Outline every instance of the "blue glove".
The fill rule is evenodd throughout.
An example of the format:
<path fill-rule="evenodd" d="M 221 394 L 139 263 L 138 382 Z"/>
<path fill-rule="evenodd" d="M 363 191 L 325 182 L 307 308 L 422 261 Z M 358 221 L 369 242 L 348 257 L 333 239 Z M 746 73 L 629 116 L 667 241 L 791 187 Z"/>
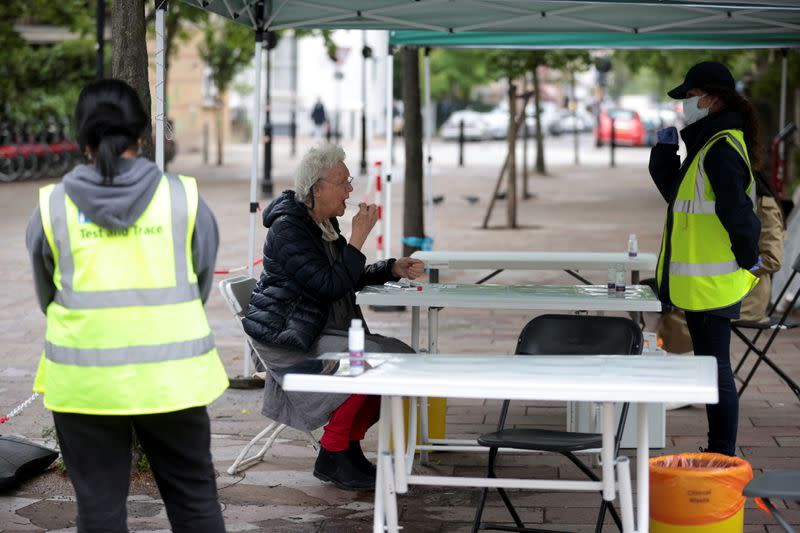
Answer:
<path fill-rule="evenodd" d="M 759 255 L 757 262 L 754 266 L 749 269 L 750 272 L 754 273 L 759 270 L 762 266 L 763 265 L 763 261 L 761 257 Z"/>
<path fill-rule="evenodd" d="M 676 127 L 670 127 L 659 130 L 657 133 L 657 140 L 659 143 L 668 144 L 678 145 L 678 133 Z"/>

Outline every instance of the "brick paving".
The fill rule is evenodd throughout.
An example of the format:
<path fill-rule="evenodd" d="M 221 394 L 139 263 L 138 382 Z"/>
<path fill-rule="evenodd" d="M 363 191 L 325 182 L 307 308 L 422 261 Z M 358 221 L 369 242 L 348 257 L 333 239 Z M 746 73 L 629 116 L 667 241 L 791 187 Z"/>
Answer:
<path fill-rule="evenodd" d="M 479 230 L 502 152 L 501 142 L 467 146 L 467 168 L 456 168 L 453 145 L 436 145 L 436 193 L 445 195 L 444 201 L 436 207 L 436 249 L 465 249 L 623 251 L 630 233 L 637 233 L 642 251 L 657 251 L 664 208 L 646 173 L 647 150 L 620 149 L 617 169 L 607 168 L 607 154 L 595 150 L 585 138 L 581 167 L 556 163 L 573 159 L 561 144 L 547 152 L 555 163 L 548 178 L 531 178 L 531 188 L 538 196 L 521 203 L 519 210 L 520 229 Z M 235 477 L 225 472 L 243 444 L 268 423 L 259 413 L 260 391 L 230 390 L 211 407 L 214 458 L 227 527 L 231 531 L 310 532 L 371 532 L 372 494 L 345 492 L 319 482 L 310 473 L 315 455 L 298 433 L 287 430 L 264 462 Z M 28 396 L 42 341 L 45 322 L 36 304 L 24 244 L 24 230 L 41 182 L 3 184 L 0 190 L 0 359 L 0 415 Z M 800 467 L 800 402 L 768 369 L 761 369 L 742 400 L 738 451 L 757 470 Z M 218 263 L 221 269 L 243 265 L 246 257 L 249 150 L 245 145 L 229 148 L 226 167 L 204 166 L 198 154 L 181 154 L 171 169 L 198 176 L 202 193 L 218 218 L 222 239 Z M 0 532 L 74 531 L 75 498 L 65 477 L 55 468 L 14 490 L 0 494 Z M 440 316 L 440 351 L 471 353 L 513 351 L 517 333 L 533 315 L 519 312 L 447 309 Z M 412 487 L 408 494 L 399 496 L 400 516 L 406 532 L 468 532 L 478 495 L 478 489 Z M 510 491 L 525 522 L 568 531 L 592 531 L 599 495 Z M 705 413 L 701 405 L 667 413 L 667 449 L 653 451 L 654 455 L 695 450 L 705 443 Z M 132 485 L 129 507 L 131 531 L 163 531 L 169 528 L 164 509 L 150 478 L 139 476 Z M 499 406 L 496 401 L 450 400 L 447 419 L 449 436 L 466 436 L 494 428 Z M 242 338 L 216 291 L 206 306 L 229 376 L 241 373 Z M 554 457 L 508 454 L 499 460 L 499 474 L 581 479 L 574 467 Z M 483 475 L 486 458 L 481 454 L 437 453 L 423 470 L 452 475 Z M 0 429 L 45 442 L 53 422 L 39 401 Z M 557 403 L 513 404 L 514 423 L 563 428 L 565 407 Z M 800 377 L 800 332 L 782 332 L 774 346 L 775 360 L 790 374 Z M 410 313 L 381 313 L 365 310 L 371 329 L 408 340 Z M 571 283 L 566 275 L 556 272 L 505 272 L 496 282 Z M 288 155 L 288 146 L 281 141 L 276 148 L 276 192 L 288 186 L 294 161 Z M 747 503 L 745 532 L 780 532 L 772 518 Z M 485 519 L 510 522 L 498 497 L 490 496 Z M 791 523 L 800 525 L 800 505 L 776 502 Z M 395 244 L 400 236 L 401 182 L 395 188 Z M 447 280 L 477 280 L 484 272 L 449 272 Z M 492 222 L 499 225 L 505 220 L 504 201 L 499 201 Z M 354 144 L 348 161 L 354 173 L 358 166 Z M 369 432 L 366 448 L 374 451 L 375 431 Z M 645 316 L 649 330 L 655 326 L 656 315 Z M 265 233 L 259 223 L 256 240 L 260 246 Z M 466 201 L 467 196 L 481 197 L 477 205 Z M 734 342 L 733 354 L 741 354 L 741 344 Z M 602 281 L 604 273 L 592 273 Z"/>

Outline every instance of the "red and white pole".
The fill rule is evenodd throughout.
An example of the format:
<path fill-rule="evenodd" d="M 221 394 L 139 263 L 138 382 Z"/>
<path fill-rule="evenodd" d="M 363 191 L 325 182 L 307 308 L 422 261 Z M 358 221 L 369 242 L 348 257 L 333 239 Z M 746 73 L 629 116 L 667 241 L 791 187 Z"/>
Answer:
<path fill-rule="evenodd" d="M 375 199 L 374 203 L 376 204 L 378 217 L 375 228 L 376 236 L 376 243 L 377 257 L 382 258 L 384 254 L 383 211 L 383 195 L 382 172 L 382 162 L 377 160 L 374 164 L 375 169 L 374 188 Z"/>

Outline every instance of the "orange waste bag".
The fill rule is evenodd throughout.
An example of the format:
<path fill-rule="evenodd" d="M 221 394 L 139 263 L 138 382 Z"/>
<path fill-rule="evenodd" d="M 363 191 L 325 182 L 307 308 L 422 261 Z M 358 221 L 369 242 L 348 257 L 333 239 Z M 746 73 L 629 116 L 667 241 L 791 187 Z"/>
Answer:
<path fill-rule="evenodd" d="M 732 533 L 743 531 L 743 515 L 745 498 L 742 493 L 743 488 L 753 477 L 751 465 L 743 459 L 714 453 L 683 453 L 682 454 L 650 458 L 650 532 L 655 533 Z"/>

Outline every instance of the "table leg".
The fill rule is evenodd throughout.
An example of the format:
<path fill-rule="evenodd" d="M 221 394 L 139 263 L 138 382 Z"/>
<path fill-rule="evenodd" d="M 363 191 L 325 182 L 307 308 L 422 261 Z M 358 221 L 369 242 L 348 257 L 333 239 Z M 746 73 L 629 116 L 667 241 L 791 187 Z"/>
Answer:
<path fill-rule="evenodd" d="M 628 457 L 620 456 L 616 461 L 618 485 L 618 489 L 620 501 L 620 507 L 622 523 L 622 533 L 634 533 L 635 528 L 630 471 L 630 465 Z"/>
<path fill-rule="evenodd" d="M 392 432 L 394 461 L 394 483 L 396 492 L 402 494 L 407 492 L 407 488 L 405 464 L 405 452 L 403 440 L 403 411 L 402 398 L 394 395 L 391 399 Z"/>
<path fill-rule="evenodd" d="M 407 434 L 406 457 L 406 474 L 411 474 L 414 459 L 416 451 L 417 429 L 418 397 L 411 397 L 407 399 L 409 403 Z"/>
<path fill-rule="evenodd" d="M 438 353 L 438 313 L 440 309 L 435 307 L 428 307 L 428 354 L 434 354 Z M 427 397 L 420 397 L 420 440 L 422 444 L 429 444 L 429 439 L 428 401 Z M 427 464 L 428 454 L 428 450 L 420 450 L 420 464 Z"/>
<path fill-rule="evenodd" d="M 411 318 L 412 318 L 411 325 L 411 347 L 415 352 L 419 352 L 420 326 L 420 308 L 417 306 L 413 306 L 411 310 L 412 313 Z"/>
<path fill-rule="evenodd" d="M 612 501 L 615 499 L 616 489 L 615 477 L 614 473 L 615 459 L 614 454 L 615 450 L 614 439 L 615 434 L 614 421 L 614 404 L 611 402 L 604 402 L 602 409 L 602 445 L 601 454 L 602 466 L 603 498 L 607 501 Z"/>
<path fill-rule="evenodd" d="M 429 271 L 429 282 L 432 283 L 438 283 L 439 281 L 439 270 L 432 267 Z"/>
<path fill-rule="evenodd" d="M 399 533 L 397 508 L 392 461 L 392 453 L 389 448 L 390 436 L 393 424 L 392 410 L 391 406 L 392 397 L 381 397 L 380 419 L 378 430 L 378 455 L 375 496 L 375 504 L 373 524 L 373 533 L 382 533 L 386 531 L 393 533 Z"/>
<path fill-rule="evenodd" d="M 637 444 L 637 508 L 638 524 L 637 533 L 648 533 L 649 529 L 649 441 L 648 418 L 648 404 L 644 403 L 635 404 L 637 412 L 638 437 Z"/>

